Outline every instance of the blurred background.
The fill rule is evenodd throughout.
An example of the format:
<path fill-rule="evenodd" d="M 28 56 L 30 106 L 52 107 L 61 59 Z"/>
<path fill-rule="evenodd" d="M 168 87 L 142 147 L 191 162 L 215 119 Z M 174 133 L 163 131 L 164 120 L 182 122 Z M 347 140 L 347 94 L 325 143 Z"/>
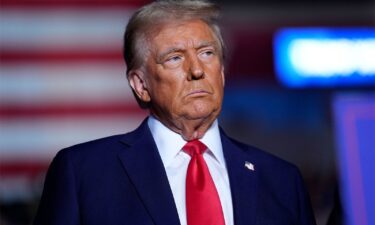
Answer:
<path fill-rule="evenodd" d="M 227 133 L 239 140 L 272 153 L 297 165 L 301 170 L 310 194 L 318 225 L 327 224 L 331 213 L 333 219 L 329 224 L 342 224 L 340 220 L 344 214 L 346 224 L 365 225 L 374 225 L 375 193 L 374 168 L 375 160 L 375 3 L 371 0 L 262 0 L 223 0 L 217 1 L 223 9 L 222 27 L 227 45 L 226 70 L 226 93 L 220 122 Z M 127 21 L 134 10 L 150 1 L 138 0 L 1 0 L 0 21 L 0 225 L 22 225 L 31 224 L 41 193 L 45 174 L 52 157 L 62 148 L 93 139 L 129 131 L 137 127 L 148 113 L 139 109 L 126 81 L 125 71 L 126 67 L 122 57 L 122 37 Z"/>

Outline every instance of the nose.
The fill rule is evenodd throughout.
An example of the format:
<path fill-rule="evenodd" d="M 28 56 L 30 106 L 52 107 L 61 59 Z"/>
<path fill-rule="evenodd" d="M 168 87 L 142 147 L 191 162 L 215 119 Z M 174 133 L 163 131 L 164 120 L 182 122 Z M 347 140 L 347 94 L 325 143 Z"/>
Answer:
<path fill-rule="evenodd" d="M 189 64 L 188 80 L 198 80 L 203 78 L 204 76 L 204 70 L 202 65 L 200 61 L 196 55 L 190 57 Z"/>

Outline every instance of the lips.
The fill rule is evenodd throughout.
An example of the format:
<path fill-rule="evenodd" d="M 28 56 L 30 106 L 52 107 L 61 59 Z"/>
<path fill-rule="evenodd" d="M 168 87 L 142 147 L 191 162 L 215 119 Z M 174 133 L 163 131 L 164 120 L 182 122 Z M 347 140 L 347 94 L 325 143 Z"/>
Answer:
<path fill-rule="evenodd" d="M 190 91 L 187 95 L 187 96 L 193 97 L 197 97 L 205 95 L 211 94 L 211 93 L 205 90 L 201 89 L 197 90 Z"/>

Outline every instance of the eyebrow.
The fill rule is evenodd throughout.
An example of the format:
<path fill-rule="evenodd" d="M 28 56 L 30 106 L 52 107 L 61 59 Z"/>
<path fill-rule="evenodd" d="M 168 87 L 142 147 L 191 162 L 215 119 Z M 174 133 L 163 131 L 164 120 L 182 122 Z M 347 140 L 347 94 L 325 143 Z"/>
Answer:
<path fill-rule="evenodd" d="M 199 49 L 207 47 L 215 47 L 213 48 L 217 49 L 217 43 L 214 41 L 204 41 L 200 43 L 199 44 L 196 48 L 195 46 L 195 49 Z"/>
<path fill-rule="evenodd" d="M 183 48 L 177 47 L 172 47 L 168 48 L 164 51 L 157 55 L 157 62 L 160 62 L 168 55 L 175 52 L 182 52 L 187 51 Z M 202 41 L 195 47 L 194 47 L 196 50 L 207 47 L 214 47 L 216 51 L 217 47 L 217 45 L 215 41 Z"/>

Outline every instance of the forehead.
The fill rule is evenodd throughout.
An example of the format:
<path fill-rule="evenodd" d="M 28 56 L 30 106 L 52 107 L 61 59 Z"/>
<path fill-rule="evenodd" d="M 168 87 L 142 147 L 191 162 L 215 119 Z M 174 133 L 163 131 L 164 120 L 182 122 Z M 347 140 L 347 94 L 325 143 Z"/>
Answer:
<path fill-rule="evenodd" d="M 150 38 L 151 50 L 157 52 L 162 50 L 166 48 L 175 47 L 182 48 L 195 47 L 204 43 L 213 43 L 218 44 L 213 32 L 209 26 L 204 22 L 200 20 L 189 21 L 172 23 L 167 23 L 161 26 L 154 34 L 152 38 Z"/>

